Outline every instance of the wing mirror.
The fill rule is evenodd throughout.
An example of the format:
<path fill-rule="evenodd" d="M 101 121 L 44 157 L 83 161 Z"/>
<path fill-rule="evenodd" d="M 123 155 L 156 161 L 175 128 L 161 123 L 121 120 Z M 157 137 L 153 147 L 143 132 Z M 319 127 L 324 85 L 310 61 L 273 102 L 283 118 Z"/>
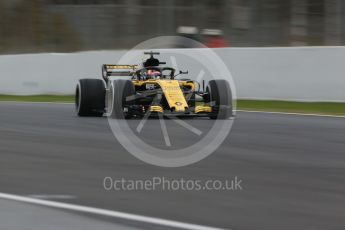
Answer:
<path fill-rule="evenodd" d="M 188 74 L 188 71 L 181 71 L 180 69 L 179 74 Z"/>
<path fill-rule="evenodd" d="M 174 78 L 178 76 L 179 75 L 184 74 L 188 74 L 188 71 L 181 71 L 180 69 L 179 73 L 174 76 Z"/>

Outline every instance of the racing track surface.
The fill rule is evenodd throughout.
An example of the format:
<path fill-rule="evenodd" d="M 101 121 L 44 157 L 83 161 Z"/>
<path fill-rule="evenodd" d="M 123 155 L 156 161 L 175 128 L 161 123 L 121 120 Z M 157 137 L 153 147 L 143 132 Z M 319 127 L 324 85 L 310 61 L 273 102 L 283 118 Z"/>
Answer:
<path fill-rule="evenodd" d="M 79 118 L 74 115 L 73 105 L 61 104 L 40 104 L 0 102 L 0 193 L 16 194 L 25 196 L 34 194 L 39 195 L 64 194 L 58 201 L 186 222 L 235 230 L 246 229 L 345 229 L 345 118 L 339 118 L 238 112 L 233 129 L 221 147 L 212 155 L 200 162 L 186 167 L 176 168 L 164 168 L 148 165 L 138 160 L 124 150 L 122 146 L 115 140 L 105 118 Z M 107 191 L 102 188 L 103 178 L 106 176 L 131 179 L 147 179 L 158 176 L 173 179 L 185 178 L 206 180 L 211 179 L 219 180 L 237 177 L 243 180 L 243 190 L 239 191 Z M 109 223 L 119 222 L 141 228 L 152 229 L 143 223 L 130 223 L 109 218 L 73 213 L 81 218 Z M 10 207 L 23 204 L 0 199 L 0 214 L 12 210 Z M 212 121 L 199 119 L 190 121 L 194 126 L 202 128 Z M 150 138 L 157 141 L 163 136 L 160 132 L 150 133 Z M 149 129 L 153 129 L 160 124 L 158 120 L 149 120 Z M 0 228 L 7 226 L 4 221 L 0 221 Z M 45 220 L 36 217 L 35 224 Z M 17 218 L 15 222 L 20 223 L 21 218 Z M 181 142 L 189 140 L 184 138 Z"/>

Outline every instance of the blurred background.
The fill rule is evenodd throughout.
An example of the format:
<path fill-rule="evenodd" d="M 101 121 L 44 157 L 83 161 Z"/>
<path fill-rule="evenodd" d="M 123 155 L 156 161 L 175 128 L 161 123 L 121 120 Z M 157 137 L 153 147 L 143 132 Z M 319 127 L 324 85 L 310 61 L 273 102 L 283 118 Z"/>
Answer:
<path fill-rule="evenodd" d="M 182 35 L 193 38 L 210 47 L 256 47 L 279 46 L 304 46 L 345 45 L 345 1 L 339 0 L 194 0 L 60 0 L 0 0 L 0 54 L 43 52 L 70 52 L 88 50 L 119 49 L 130 48 L 144 40 L 162 35 Z"/>

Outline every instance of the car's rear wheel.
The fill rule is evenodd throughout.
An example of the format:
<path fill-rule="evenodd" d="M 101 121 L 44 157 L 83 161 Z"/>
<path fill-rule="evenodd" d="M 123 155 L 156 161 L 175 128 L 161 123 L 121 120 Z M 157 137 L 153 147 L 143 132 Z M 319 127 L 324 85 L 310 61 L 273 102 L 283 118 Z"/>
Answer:
<path fill-rule="evenodd" d="M 78 116 L 103 116 L 104 111 L 105 107 L 105 86 L 103 81 L 99 79 L 81 79 L 78 83 L 76 88 L 75 97 L 75 103 L 76 109 Z"/>
<path fill-rule="evenodd" d="M 131 80 L 117 79 L 119 80 L 113 80 L 110 94 L 112 95 L 112 105 L 110 113 L 110 117 L 117 119 L 127 119 L 132 118 L 133 114 L 131 110 L 131 105 L 133 105 L 134 104 L 135 88 Z"/>
<path fill-rule="evenodd" d="M 210 80 L 206 90 L 208 93 L 207 101 L 206 102 L 210 104 L 212 108 L 212 112 L 210 116 L 211 119 L 227 119 L 232 116 L 233 112 L 232 99 L 232 95 L 230 86 L 228 82 L 228 81 L 222 79 L 220 80 Z"/>

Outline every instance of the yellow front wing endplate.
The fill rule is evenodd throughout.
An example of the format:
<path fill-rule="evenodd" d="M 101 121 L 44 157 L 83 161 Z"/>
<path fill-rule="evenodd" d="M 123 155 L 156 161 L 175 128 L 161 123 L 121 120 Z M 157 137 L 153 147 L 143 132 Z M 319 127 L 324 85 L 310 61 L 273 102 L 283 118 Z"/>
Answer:
<path fill-rule="evenodd" d="M 195 113 L 210 113 L 212 112 L 212 108 L 209 106 L 196 106 L 195 109 Z"/>

